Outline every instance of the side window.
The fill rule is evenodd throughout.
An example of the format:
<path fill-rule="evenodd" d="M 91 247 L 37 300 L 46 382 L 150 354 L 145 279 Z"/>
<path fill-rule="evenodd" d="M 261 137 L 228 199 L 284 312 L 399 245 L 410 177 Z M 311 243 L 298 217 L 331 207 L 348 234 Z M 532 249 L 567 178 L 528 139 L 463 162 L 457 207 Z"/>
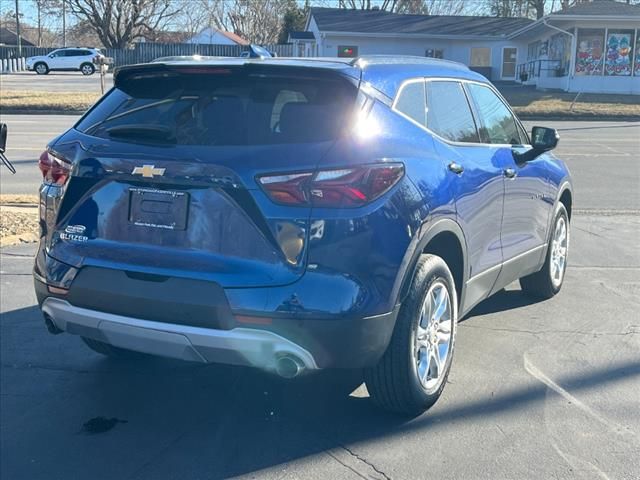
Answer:
<path fill-rule="evenodd" d="M 509 109 L 497 95 L 488 87 L 469 83 L 468 88 L 477 110 L 481 126 L 480 130 L 482 143 L 518 145 L 522 144 L 524 139 L 522 138 L 515 119 Z"/>
<path fill-rule="evenodd" d="M 417 81 L 405 84 L 401 90 L 395 104 L 395 109 L 421 125 L 426 126 L 426 113 L 425 86 L 423 80 Z"/>
<path fill-rule="evenodd" d="M 458 81 L 428 81 L 427 86 L 427 127 L 440 136 L 448 140 L 457 142 L 478 143 L 479 139 L 472 113 L 462 86 Z"/>

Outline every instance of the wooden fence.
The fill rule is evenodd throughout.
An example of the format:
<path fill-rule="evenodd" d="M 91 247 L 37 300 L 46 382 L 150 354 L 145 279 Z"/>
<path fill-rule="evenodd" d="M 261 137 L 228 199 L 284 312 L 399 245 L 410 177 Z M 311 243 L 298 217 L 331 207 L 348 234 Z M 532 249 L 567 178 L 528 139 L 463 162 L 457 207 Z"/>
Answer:
<path fill-rule="evenodd" d="M 126 65 L 149 62 L 160 57 L 190 55 L 237 57 L 247 48 L 239 45 L 182 44 L 136 43 L 132 49 L 101 49 L 104 55 L 113 58 L 115 67 Z M 288 44 L 280 45 L 264 45 L 266 49 L 280 56 L 292 56 L 294 45 Z M 26 57 L 46 55 L 56 48 L 22 47 L 21 57 Z M 11 46 L 0 46 L 0 60 L 18 57 L 17 47 Z"/>

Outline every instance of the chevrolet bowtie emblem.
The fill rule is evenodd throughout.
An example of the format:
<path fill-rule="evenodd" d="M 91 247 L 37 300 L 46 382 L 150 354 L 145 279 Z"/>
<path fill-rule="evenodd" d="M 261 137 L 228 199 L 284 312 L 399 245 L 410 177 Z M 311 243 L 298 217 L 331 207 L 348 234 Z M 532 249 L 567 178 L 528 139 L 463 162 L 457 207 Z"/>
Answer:
<path fill-rule="evenodd" d="M 155 165 L 144 165 L 141 167 L 135 167 L 132 172 L 132 174 L 137 175 L 141 175 L 147 178 L 152 178 L 155 176 L 163 176 L 166 168 L 155 168 Z"/>

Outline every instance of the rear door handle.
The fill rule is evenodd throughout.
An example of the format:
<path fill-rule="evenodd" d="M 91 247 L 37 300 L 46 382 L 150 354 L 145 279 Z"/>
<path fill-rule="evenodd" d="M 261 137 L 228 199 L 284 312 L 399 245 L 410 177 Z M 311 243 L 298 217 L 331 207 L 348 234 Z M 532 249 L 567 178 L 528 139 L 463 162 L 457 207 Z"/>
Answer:
<path fill-rule="evenodd" d="M 517 175 L 517 173 L 515 169 L 511 168 L 507 168 L 502 172 L 504 172 L 504 176 L 508 178 L 515 178 Z"/>
<path fill-rule="evenodd" d="M 460 174 L 464 171 L 464 167 L 458 163 L 452 162 L 448 165 L 448 169 L 453 172 L 459 175 Z"/>

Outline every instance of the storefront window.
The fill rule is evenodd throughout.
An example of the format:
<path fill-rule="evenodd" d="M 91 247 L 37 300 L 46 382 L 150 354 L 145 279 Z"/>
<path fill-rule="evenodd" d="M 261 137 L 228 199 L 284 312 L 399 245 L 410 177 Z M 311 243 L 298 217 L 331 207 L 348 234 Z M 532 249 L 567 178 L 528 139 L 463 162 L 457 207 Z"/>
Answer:
<path fill-rule="evenodd" d="M 607 38 L 605 64 L 605 74 L 611 76 L 630 76 L 632 73 L 633 47 L 634 43 L 634 32 L 631 30 L 609 30 L 607 33 Z"/>
<path fill-rule="evenodd" d="M 535 41 L 537 42 L 530 43 L 528 46 L 527 56 L 527 60 L 530 61 L 538 59 L 538 54 L 540 43 L 540 41 Z"/>
<path fill-rule="evenodd" d="M 640 31 L 639 29 L 636 33 L 635 57 L 634 68 L 634 75 L 640 77 Z"/>
<path fill-rule="evenodd" d="M 552 60 L 552 65 L 548 66 L 554 69 L 558 74 L 565 75 L 567 72 L 567 68 L 569 64 L 570 54 L 570 37 L 567 35 L 559 33 L 552 36 L 549 42 L 549 60 Z"/>
<path fill-rule="evenodd" d="M 602 75 L 603 71 L 603 53 L 604 29 L 579 29 L 578 34 L 576 61 L 575 71 L 576 75 Z"/>

